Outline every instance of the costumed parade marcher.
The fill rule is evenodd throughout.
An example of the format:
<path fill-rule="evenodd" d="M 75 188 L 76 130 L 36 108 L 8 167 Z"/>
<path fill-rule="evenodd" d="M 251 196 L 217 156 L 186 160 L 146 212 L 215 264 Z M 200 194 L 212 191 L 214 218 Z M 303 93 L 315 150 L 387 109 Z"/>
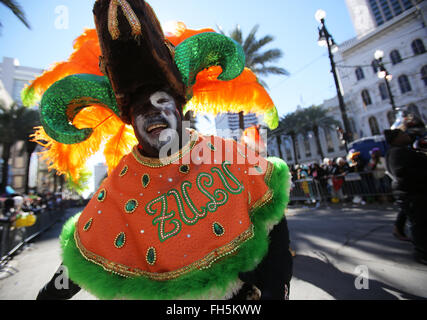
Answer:
<path fill-rule="evenodd" d="M 44 156 L 57 171 L 76 179 L 85 161 L 105 143 L 104 153 L 109 170 L 108 175 L 82 213 L 73 217 L 65 224 L 60 238 L 63 264 L 67 268 L 70 284 L 68 290 L 55 288 L 55 275 L 38 294 L 38 299 L 69 299 L 82 288 L 102 299 L 245 299 L 254 291 L 260 292 L 260 299 L 284 299 L 288 297 L 292 266 L 285 210 L 289 198 L 290 176 L 287 165 L 280 159 L 264 158 L 244 145 L 231 140 L 205 135 L 185 128 L 182 121 L 186 111 L 205 112 L 261 112 L 270 127 L 277 126 L 277 111 L 267 93 L 258 83 L 254 74 L 244 66 L 245 60 L 242 48 L 234 41 L 209 29 L 194 31 L 179 23 L 175 33 L 165 36 L 152 8 L 144 0 L 97 0 L 93 8 L 96 30 L 87 30 L 74 44 L 75 50 L 69 61 L 55 66 L 25 89 L 24 100 L 43 94 L 41 105 L 42 126 L 34 133 L 34 139 L 47 148 Z"/>
<path fill-rule="evenodd" d="M 427 189 L 426 185 L 427 173 L 425 169 L 427 165 L 427 157 L 424 153 L 411 148 L 414 140 L 408 133 L 398 129 L 384 131 L 387 143 L 391 145 L 386 155 L 386 163 L 387 171 L 393 176 L 393 190 L 396 197 L 399 208 L 399 214 L 396 223 L 396 228 L 400 228 L 399 232 L 396 236 L 403 240 L 405 236 L 403 227 L 405 222 L 400 221 L 407 216 L 411 224 L 411 231 L 412 241 L 414 245 L 414 257 L 419 263 L 427 264 L 427 217 L 425 210 L 425 199 L 427 195 Z"/>

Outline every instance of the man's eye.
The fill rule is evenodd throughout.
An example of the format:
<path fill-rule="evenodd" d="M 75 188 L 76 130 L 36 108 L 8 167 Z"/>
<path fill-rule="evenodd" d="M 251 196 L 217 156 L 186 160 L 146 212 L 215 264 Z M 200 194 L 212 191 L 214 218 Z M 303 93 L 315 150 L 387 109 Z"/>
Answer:
<path fill-rule="evenodd" d="M 162 98 L 158 100 L 157 103 L 159 104 L 163 104 L 169 102 L 169 100 L 165 98 Z"/>

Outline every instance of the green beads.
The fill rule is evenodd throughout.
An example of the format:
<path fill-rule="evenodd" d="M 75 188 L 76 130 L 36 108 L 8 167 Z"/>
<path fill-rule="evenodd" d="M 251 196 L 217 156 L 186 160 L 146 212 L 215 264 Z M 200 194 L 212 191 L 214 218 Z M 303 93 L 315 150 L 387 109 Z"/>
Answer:
<path fill-rule="evenodd" d="M 120 232 L 115 239 L 114 243 L 115 247 L 119 249 L 123 247 L 125 245 L 126 241 L 126 236 L 124 232 Z"/>

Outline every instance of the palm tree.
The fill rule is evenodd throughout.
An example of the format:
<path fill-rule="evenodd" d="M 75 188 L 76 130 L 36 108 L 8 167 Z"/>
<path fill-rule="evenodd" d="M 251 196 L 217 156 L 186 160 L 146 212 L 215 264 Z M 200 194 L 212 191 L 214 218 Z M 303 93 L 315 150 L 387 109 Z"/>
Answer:
<path fill-rule="evenodd" d="M 10 9 L 17 18 L 29 29 L 31 29 L 31 28 L 27 20 L 24 12 L 19 4 L 14 0 L 0 0 L 0 4 L 1 3 Z M 1 24 L 0 22 L 0 26 L 1 28 Z"/>
<path fill-rule="evenodd" d="M 267 84 L 260 78 L 271 74 L 278 75 L 289 75 L 289 72 L 282 68 L 270 64 L 275 62 L 281 58 L 283 54 L 281 50 L 276 48 L 267 50 L 262 52 L 263 47 L 273 42 L 274 37 L 270 35 L 267 35 L 257 40 L 256 35 L 260 25 L 255 25 L 250 32 L 246 39 L 243 38 L 243 34 L 238 24 L 229 34 L 230 37 L 241 45 L 244 51 L 246 58 L 245 66 L 253 71 L 257 75 L 259 83 L 265 87 L 268 88 Z M 244 130 L 243 112 L 239 112 L 239 117 L 240 129 Z M 226 35 L 219 25 L 218 28 L 223 35 Z"/>
<path fill-rule="evenodd" d="M 321 145 L 319 134 L 319 129 L 321 128 L 325 130 L 330 129 L 334 129 L 339 126 L 340 126 L 340 122 L 336 120 L 332 117 L 327 115 L 328 110 L 322 108 L 322 107 L 314 105 L 310 107 L 299 111 L 300 113 L 300 133 L 304 133 L 313 132 L 318 150 L 320 155 L 323 160 L 324 158 L 324 154 Z"/>
<path fill-rule="evenodd" d="M 278 128 L 272 132 L 274 136 L 275 134 L 277 142 L 280 147 L 280 138 L 278 137 L 278 133 L 280 136 L 285 135 L 291 138 L 292 145 L 293 149 L 293 154 L 295 163 L 297 162 L 299 157 L 298 155 L 298 151 L 296 147 L 296 143 L 297 135 L 302 131 L 300 126 L 301 122 L 301 115 L 300 111 L 294 111 L 296 112 L 289 113 L 280 119 Z M 276 134 L 273 132 L 276 131 Z"/>
<path fill-rule="evenodd" d="M 4 193 L 8 181 L 9 161 L 11 154 L 11 149 L 14 144 L 19 141 L 28 141 L 34 127 L 40 125 L 40 119 L 38 110 L 31 109 L 26 107 L 18 106 L 15 102 L 9 109 L 0 104 L 0 143 L 3 148 L 2 157 L 3 161 L 2 174 L 2 180 L 0 184 L 0 192 Z M 35 146 L 29 143 L 25 147 L 28 152 L 34 152 Z M 30 161 L 31 153 L 28 156 L 28 162 Z M 30 169 L 27 165 L 27 170 Z M 26 179 L 28 183 L 28 176 Z"/>

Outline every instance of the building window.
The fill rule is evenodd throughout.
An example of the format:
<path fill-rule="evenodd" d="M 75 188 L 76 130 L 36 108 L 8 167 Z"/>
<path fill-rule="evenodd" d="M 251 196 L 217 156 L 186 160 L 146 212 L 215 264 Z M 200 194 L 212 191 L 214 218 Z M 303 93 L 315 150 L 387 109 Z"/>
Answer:
<path fill-rule="evenodd" d="M 22 176 L 14 176 L 13 179 L 13 187 L 17 189 L 20 189 L 24 187 L 24 177 Z"/>
<path fill-rule="evenodd" d="M 371 8 L 372 12 L 374 16 L 378 26 L 382 25 L 384 22 L 381 12 L 376 1 L 377 0 L 369 0 L 369 1 Z"/>
<path fill-rule="evenodd" d="M 392 62 L 393 65 L 395 65 L 403 61 L 402 60 L 402 59 L 400 54 L 398 50 L 393 50 L 390 54 L 390 58 Z"/>
<path fill-rule="evenodd" d="M 331 131 L 331 129 L 327 128 L 325 129 L 324 130 L 325 137 L 327 148 L 327 152 L 330 153 L 334 152 L 334 146 Z"/>
<path fill-rule="evenodd" d="M 402 0 L 402 3 L 405 9 L 411 9 L 409 8 L 413 7 L 413 5 L 411 1 L 412 0 Z"/>
<path fill-rule="evenodd" d="M 389 111 L 387 114 L 387 118 L 390 126 L 392 126 L 394 123 L 396 119 L 395 113 L 393 111 Z"/>
<path fill-rule="evenodd" d="M 311 153 L 310 142 L 308 134 L 307 134 L 303 136 L 303 138 L 305 153 L 306 157 L 311 157 L 312 154 Z"/>
<path fill-rule="evenodd" d="M 371 64 L 373 71 L 375 75 L 379 72 L 378 71 L 379 68 L 377 60 L 373 60 Z"/>
<path fill-rule="evenodd" d="M 398 78 L 398 80 L 399 86 L 402 94 L 404 94 L 408 92 L 412 91 L 412 90 L 408 77 L 405 75 L 403 75 Z"/>
<path fill-rule="evenodd" d="M 411 44 L 414 55 L 417 55 L 425 53 L 426 51 L 423 41 L 421 39 L 417 39 L 413 41 L 412 44 Z"/>
<path fill-rule="evenodd" d="M 358 67 L 355 72 L 356 76 L 356 77 L 358 81 L 363 79 L 365 78 L 363 70 L 361 67 Z"/>
<path fill-rule="evenodd" d="M 285 141 L 285 149 L 286 157 L 288 161 L 292 161 L 293 160 L 292 151 L 290 144 L 290 142 L 288 138 L 286 138 Z"/>
<path fill-rule="evenodd" d="M 399 0 L 391 0 L 390 2 L 392 6 L 394 14 L 397 15 L 398 15 L 403 12 L 403 10 L 399 2 Z"/>
<path fill-rule="evenodd" d="M 301 159 L 299 144 L 299 140 L 298 137 L 299 136 L 295 137 L 295 142 L 294 140 L 296 152 L 297 159 Z M 294 161 L 297 162 L 297 160 Z"/>
<path fill-rule="evenodd" d="M 365 107 L 372 104 L 372 101 L 368 90 L 364 89 L 366 90 L 363 90 L 361 94 L 363 102 Z"/>
<path fill-rule="evenodd" d="M 371 131 L 372 135 L 379 135 L 380 133 L 380 131 L 378 123 L 376 118 L 374 117 L 370 117 L 369 120 L 369 124 Z"/>
<path fill-rule="evenodd" d="M 421 70 L 421 78 L 423 81 L 426 87 L 427 85 L 427 65 L 425 66 L 423 66 Z"/>
<path fill-rule="evenodd" d="M 379 0 L 379 2 L 381 6 L 383 13 L 387 21 L 392 19 L 393 17 L 393 13 L 392 15 L 391 9 L 387 1 L 388 0 Z"/>
<path fill-rule="evenodd" d="M 381 83 L 379 86 L 379 90 L 380 94 L 382 100 L 385 100 L 389 98 L 389 97 L 386 85 L 385 83 Z"/>

